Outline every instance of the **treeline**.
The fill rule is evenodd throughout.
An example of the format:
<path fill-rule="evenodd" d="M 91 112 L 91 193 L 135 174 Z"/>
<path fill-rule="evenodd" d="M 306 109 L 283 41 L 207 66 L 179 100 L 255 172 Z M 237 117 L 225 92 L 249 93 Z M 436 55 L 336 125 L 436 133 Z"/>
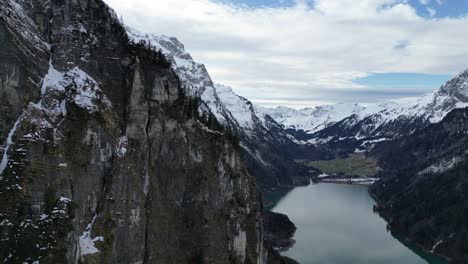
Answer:
<path fill-rule="evenodd" d="M 468 156 L 465 151 L 468 147 L 468 109 L 457 109 L 448 114 L 444 120 L 414 133 L 410 136 L 397 141 L 379 145 L 374 150 L 374 155 L 378 156 L 381 164 L 384 169 L 380 176 L 383 180 L 371 187 L 371 192 L 379 201 L 377 209 L 389 222 L 390 229 L 398 234 L 409 238 L 430 251 L 437 242 L 443 241 L 436 247 L 435 252 L 456 259 L 455 263 L 468 263 Z M 440 172 L 425 170 L 432 167 L 440 167 Z"/>
<path fill-rule="evenodd" d="M 201 107 L 203 103 L 198 95 L 189 95 L 186 89 L 183 89 L 179 84 L 179 98 L 176 104 L 181 106 L 182 112 L 190 118 L 195 118 L 212 130 L 222 133 L 235 147 L 239 146 L 240 141 L 234 128 L 228 124 L 224 125 L 220 123 L 211 111 L 200 111 Z M 141 58 L 145 58 L 145 63 L 150 63 L 154 65 L 159 65 L 165 68 L 170 68 L 171 63 L 162 52 L 161 50 L 155 48 L 151 43 L 144 40 L 141 40 L 137 42 L 130 40 L 130 44 L 136 56 Z"/>
<path fill-rule="evenodd" d="M 237 133 L 231 126 L 227 124 L 225 125 L 220 123 L 214 114 L 210 111 L 205 111 L 201 110 L 203 102 L 199 96 L 195 95 L 187 95 L 186 91 L 182 89 L 180 100 L 182 100 L 182 108 L 184 112 L 188 117 L 193 118 L 198 120 L 207 127 L 211 130 L 219 132 L 223 134 L 235 147 L 239 146 L 240 141 Z"/>
<path fill-rule="evenodd" d="M 162 51 L 151 45 L 151 43 L 144 40 L 139 40 L 141 41 L 136 42 L 133 40 L 129 40 L 131 48 L 137 56 L 141 58 L 146 58 L 144 59 L 149 61 L 148 62 L 168 68 L 171 66 L 171 63 L 162 52 Z"/>

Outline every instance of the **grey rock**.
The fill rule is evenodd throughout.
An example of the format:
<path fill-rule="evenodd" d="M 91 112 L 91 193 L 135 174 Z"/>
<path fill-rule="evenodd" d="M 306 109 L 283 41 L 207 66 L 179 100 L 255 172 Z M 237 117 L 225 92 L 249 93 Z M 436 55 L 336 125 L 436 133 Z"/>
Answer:
<path fill-rule="evenodd" d="M 221 130 L 192 115 L 188 106 L 197 97 L 190 96 L 182 89 L 177 75 L 159 53 L 144 45 L 130 43 L 125 30 L 111 9 L 100 0 L 30 1 L 0 0 L 0 32 L 2 47 L 0 54 L 1 104 L 0 143 L 7 151 L 1 155 L 7 161 L 0 177 L 0 260 L 9 263 L 32 262 L 38 260 L 42 263 L 266 263 L 267 255 L 263 242 L 263 229 L 260 198 L 253 178 L 244 166 L 238 146 Z"/>

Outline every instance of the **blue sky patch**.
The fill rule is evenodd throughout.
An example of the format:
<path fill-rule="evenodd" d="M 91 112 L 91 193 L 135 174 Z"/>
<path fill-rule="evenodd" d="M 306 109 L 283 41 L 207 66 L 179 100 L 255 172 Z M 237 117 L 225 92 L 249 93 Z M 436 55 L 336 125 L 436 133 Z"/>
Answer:
<path fill-rule="evenodd" d="M 246 6 L 254 8 L 267 7 L 274 7 L 272 8 L 281 7 L 289 7 L 294 5 L 296 1 L 290 0 L 214 0 L 217 2 L 221 2 L 221 3 L 238 5 L 242 6 Z"/>
<path fill-rule="evenodd" d="M 423 17 L 430 18 L 461 17 L 467 15 L 468 11 L 468 0 L 409 0 L 408 2 L 415 8 L 418 14 Z M 294 5 L 298 0 L 213 0 L 216 2 L 245 6 L 254 8 L 267 7 L 289 7 Z M 313 0 L 304 1 L 310 3 L 313 7 Z"/>
<path fill-rule="evenodd" d="M 429 92 L 434 90 L 438 88 L 453 77 L 449 75 L 433 75 L 427 74 L 405 73 L 379 73 L 377 74 L 373 74 L 367 77 L 356 80 L 356 83 L 370 87 L 379 88 L 394 88 L 417 89 L 426 90 Z"/>
<path fill-rule="evenodd" d="M 446 17 L 458 17 L 465 16 L 468 11 L 468 1 L 464 0 L 428 0 L 424 1 L 418 0 L 411 0 L 410 3 L 417 11 L 420 16 L 427 17 L 443 18 Z M 431 14 L 434 10 L 435 12 L 433 16 Z M 426 2 L 428 4 L 422 4 Z"/>

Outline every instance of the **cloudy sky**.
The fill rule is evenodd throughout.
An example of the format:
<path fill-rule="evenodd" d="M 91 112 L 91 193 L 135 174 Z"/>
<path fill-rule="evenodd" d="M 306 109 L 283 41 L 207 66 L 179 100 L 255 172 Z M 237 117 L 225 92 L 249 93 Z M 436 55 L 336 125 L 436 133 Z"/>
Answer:
<path fill-rule="evenodd" d="M 454 75 L 468 68 L 468 0 L 213 0 L 106 0 L 124 19 L 125 23 L 144 32 L 174 36 L 183 42 L 196 61 L 204 63 L 215 82 L 232 86 L 237 93 L 257 103 L 267 106 L 283 105 L 298 107 L 340 102 L 357 102 L 366 103 L 421 95 L 436 89 Z"/>

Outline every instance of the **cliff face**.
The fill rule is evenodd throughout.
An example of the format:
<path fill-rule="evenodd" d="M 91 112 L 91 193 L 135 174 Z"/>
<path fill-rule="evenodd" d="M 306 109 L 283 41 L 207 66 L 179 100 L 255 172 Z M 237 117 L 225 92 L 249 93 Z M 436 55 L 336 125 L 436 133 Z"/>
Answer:
<path fill-rule="evenodd" d="M 254 182 L 241 161 L 239 147 L 225 129 L 212 126 L 197 114 L 197 98 L 188 96 L 181 86 L 178 78 L 162 54 L 141 43 L 131 43 L 125 31 L 112 11 L 100 0 L 76 0 L 30 1 L 0 0 L 0 109 L 1 161 L 0 172 L 0 260 L 9 263 L 79 263 L 264 263 L 266 259 L 259 199 Z"/>

